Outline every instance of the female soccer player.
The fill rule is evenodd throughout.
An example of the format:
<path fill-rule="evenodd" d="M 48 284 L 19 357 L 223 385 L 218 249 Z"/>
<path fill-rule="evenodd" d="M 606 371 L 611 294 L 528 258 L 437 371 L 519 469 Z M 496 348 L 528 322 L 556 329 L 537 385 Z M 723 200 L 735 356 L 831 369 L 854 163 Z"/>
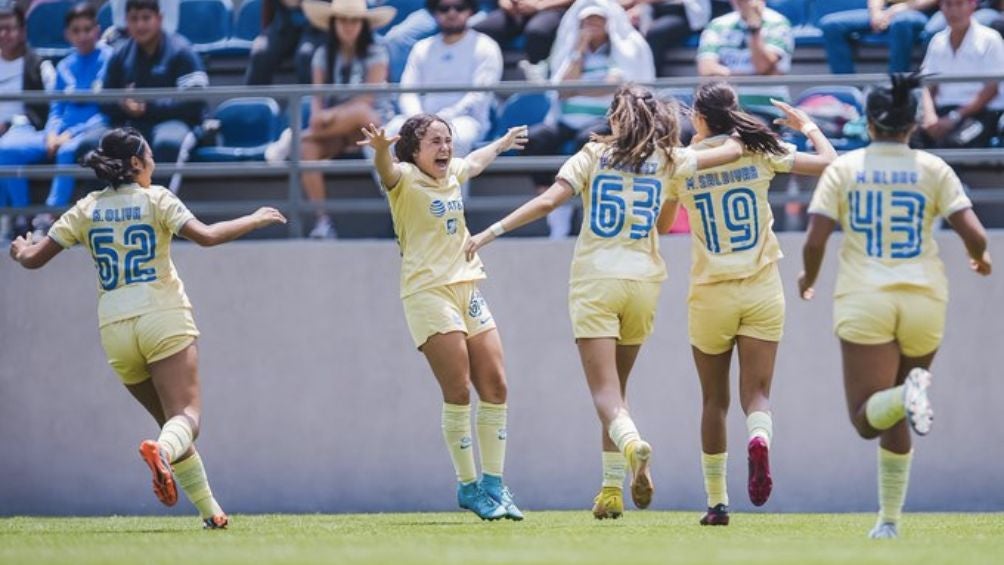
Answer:
<path fill-rule="evenodd" d="M 502 234 L 540 218 L 578 194 L 583 198 L 584 218 L 572 262 L 569 304 L 573 328 L 588 386 L 603 429 L 603 487 L 594 500 L 593 514 L 598 519 L 619 517 L 624 511 L 622 488 L 627 465 L 631 465 L 631 495 L 638 509 L 649 506 L 654 490 L 649 467 L 652 447 L 642 439 L 628 411 L 625 396 L 629 374 L 642 344 L 652 332 L 656 306 L 666 270 L 659 251 L 656 222 L 671 179 L 692 175 L 697 169 L 722 164 L 741 157 L 742 147 L 734 141 L 700 152 L 679 148 L 679 129 L 675 110 L 642 87 L 625 85 L 615 93 L 609 115 L 612 135 L 597 137 L 562 166 L 552 187 L 473 238 L 466 248 L 469 257 Z"/>
<path fill-rule="evenodd" d="M 879 516 L 870 538 L 897 538 L 899 521 L 907 489 L 912 452 L 908 424 L 919 436 L 930 432 L 933 415 L 927 393 L 932 378 L 928 370 L 942 338 L 948 297 L 947 282 L 932 229 L 937 217 L 945 217 L 965 243 L 972 269 L 983 276 L 992 272 L 985 231 L 953 170 L 941 159 L 927 152 L 910 149 L 907 143 L 917 123 L 920 80 L 917 75 L 896 74 L 890 87 L 875 88 L 867 95 L 866 110 L 872 145 L 840 156 L 824 173 L 809 205 L 810 221 L 803 252 L 804 270 L 797 280 L 801 298 L 811 299 L 829 235 L 839 222 L 843 232 L 834 303 L 834 328 L 841 345 L 847 404 L 852 425 L 865 440 L 879 437 Z"/>
<path fill-rule="evenodd" d="M 505 136 L 461 159 L 453 156 L 452 130 L 444 119 L 428 114 L 420 114 L 407 119 L 396 136 L 390 138 L 373 124 L 363 129 L 367 144 L 375 151 L 374 164 L 389 199 L 394 226 L 402 254 L 401 292 L 407 323 L 416 347 L 424 354 L 443 393 L 442 430 L 458 479 L 458 505 L 485 519 L 524 519 L 502 479 L 506 443 L 507 389 L 500 338 L 495 323 L 476 281 L 486 278 L 481 260 L 465 261 L 464 247 L 470 236 L 466 226 L 460 185 L 479 174 L 501 153 L 510 149 L 522 149 L 527 141 L 525 126 L 511 128 Z M 472 383 L 480 399 L 477 411 L 477 431 L 483 475 L 479 482 L 472 448 L 470 390 Z M 390 147 L 393 143 L 397 162 L 392 159 Z"/>
<path fill-rule="evenodd" d="M 778 171 L 818 175 L 837 156 L 834 148 L 805 113 L 782 102 L 772 102 L 786 116 L 777 122 L 808 135 L 818 154 L 799 153 L 755 118 L 739 109 L 735 90 L 723 81 L 703 84 L 695 94 L 692 116 L 697 148 L 717 147 L 735 133 L 747 149 L 743 158 L 673 184 L 659 223 L 661 233 L 672 225 L 678 202 L 682 202 L 692 223 L 692 262 L 688 308 L 688 332 L 703 395 L 701 427 L 702 463 L 708 510 L 699 522 L 703 525 L 727 525 L 729 521 L 726 476 L 727 447 L 726 418 L 730 402 L 729 374 L 734 345 L 738 347 L 740 404 L 747 417 L 749 470 L 748 490 L 751 501 L 759 507 L 767 501 L 772 487 L 768 456 L 772 430 L 769 396 L 778 344 L 782 334 L 785 305 L 777 262 L 783 256 L 772 228 L 773 218 L 768 199 L 769 184 Z"/>
<path fill-rule="evenodd" d="M 101 339 L 109 361 L 125 386 L 162 427 L 158 438 L 140 443 L 140 455 L 152 471 L 154 493 L 167 507 L 176 504 L 178 484 L 198 510 L 206 528 L 225 528 L 229 521 L 211 491 L 201 459 L 193 444 L 200 430 L 201 405 L 196 340 L 199 333 L 194 323 L 191 306 L 170 257 L 171 237 L 178 234 L 203 246 L 219 245 L 265 226 L 286 221 L 278 210 L 263 207 L 253 214 L 208 226 L 199 221 L 174 194 L 160 186 L 151 186 L 154 164 L 151 149 L 139 132 L 131 128 L 112 129 L 103 136 L 98 149 L 87 154 L 84 161 L 108 187 L 85 196 L 53 225 L 47 236 L 37 243 L 18 237 L 10 246 L 10 256 L 27 269 L 41 268 L 64 249 L 80 243 L 88 246 L 98 271 L 99 285 L 98 315 Z"/>

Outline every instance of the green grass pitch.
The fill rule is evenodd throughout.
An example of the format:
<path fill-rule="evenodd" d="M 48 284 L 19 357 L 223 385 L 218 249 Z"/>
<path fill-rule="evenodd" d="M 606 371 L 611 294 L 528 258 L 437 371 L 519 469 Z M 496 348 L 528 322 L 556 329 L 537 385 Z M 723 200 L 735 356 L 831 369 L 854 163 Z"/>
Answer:
<path fill-rule="evenodd" d="M 1004 514 L 906 514 L 898 540 L 876 541 L 866 539 L 874 514 L 735 514 L 729 527 L 699 527 L 696 512 L 630 512 L 621 520 L 596 522 L 588 511 L 567 512 L 528 512 L 526 522 L 483 523 L 468 513 L 298 515 L 235 515 L 228 531 L 202 531 L 195 517 L 0 518 L 0 564 L 44 564 L 206 564 L 220 565 L 328 563 L 347 564 L 554 564 L 731 563 L 776 565 L 822 563 L 863 565 L 873 563 L 908 565 L 928 563 L 1004 563 Z"/>

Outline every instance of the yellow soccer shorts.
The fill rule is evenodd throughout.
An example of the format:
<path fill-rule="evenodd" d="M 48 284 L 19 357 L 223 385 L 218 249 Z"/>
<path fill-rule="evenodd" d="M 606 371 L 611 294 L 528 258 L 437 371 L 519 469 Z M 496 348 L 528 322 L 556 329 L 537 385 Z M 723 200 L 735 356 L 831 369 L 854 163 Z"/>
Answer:
<path fill-rule="evenodd" d="M 420 349 L 431 336 L 457 331 L 464 332 L 468 339 L 495 328 L 496 324 L 485 300 L 474 281 L 458 283 L 430 288 L 405 297 L 403 303 L 407 324 L 416 347 Z"/>
<path fill-rule="evenodd" d="M 778 342 L 782 338 L 785 312 L 785 301 L 777 263 L 772 263 L 749 277 L 691 286 L 688 301 L 688 329 L 691 345 L 707 355 L 721 354 L 731 349 L 737 336 L 744 336 L 767 341 Z"/>
<path fill-rule="evenodd" d="M 616 338 L 618 345 L 641 345 L 651 334 L 654 328 L 654 320 L 661 289 L 661 282 L 640 281 L 623 279 L 594 279 L 573 282 L 570 287 L 569 308 L 575 339 L 592 338 Z"/>
<path fill-rule="evenodd" d="M 899 344 L 902 354 L 909 357 L 919 357 L 935 351 L 939 346 L 943 336 L 948 302 L 917 292 L 902 290 L 888 290 L 872 292 L 847 294 L 837 297 L 834 302 L 834 331 L 841 340 L 863 345 L 876 345 L 895 341 Z"/>
<path fill-rule="evenodd" d="M 139 384 L 149 378 L 148 364 L 167 358 L 185 349 L 200 335 L 193 318 L 191 310 L 186 307 L 152 312 L 106 325 L 100 329 L 101 340 L 109 362 L 125 385 Z"/>

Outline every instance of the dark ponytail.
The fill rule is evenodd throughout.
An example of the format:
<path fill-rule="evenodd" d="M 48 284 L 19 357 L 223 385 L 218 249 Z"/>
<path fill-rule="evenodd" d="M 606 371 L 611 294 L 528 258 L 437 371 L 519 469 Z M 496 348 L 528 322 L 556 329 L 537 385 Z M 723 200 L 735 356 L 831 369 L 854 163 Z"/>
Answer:
<path fill-rule="evenodd" d="M 893 136 L 905 133 L 917 124 L 920 97 L 919 88 L 924 77 L 917 72 L 909 73 L 895 73 L 890 75 L 891 87 L 876 87 L 869 90 L 866 99 L 866 114 L 869 122 L 879 133 Z"/>
<path fill-rule="evenodd" d="M 132 156 L 143 160 L 147 144 L 140 132 L 130 127 L 112 129 L 103 135 L 97 149 L 90 151 L 82 158 L 81 163 L 85 166 L 92 169 L 100 180 L 107 182 L 114 188 L 135 181 L 138 170 L 132 166 Z"/>
<path fill-rule="evenodd" d="M 762 154 L 766 153 L 781 155 L 787 152 L 776 134 L 755 117 L 741 110 L 738 105 L 738 98 L 733 88 L 724 82 L 717 81 L 701 85 L 696 92 L 693 107 L 705 120 L 712 133 L 716 135 L 736 133 L 749 151 Z"/>

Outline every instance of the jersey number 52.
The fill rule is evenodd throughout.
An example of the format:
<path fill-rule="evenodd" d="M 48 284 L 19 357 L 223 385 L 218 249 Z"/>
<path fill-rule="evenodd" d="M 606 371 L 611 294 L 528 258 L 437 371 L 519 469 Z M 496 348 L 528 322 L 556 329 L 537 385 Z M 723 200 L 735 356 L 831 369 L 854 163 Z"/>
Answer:
<path fill-rule="evenodd" d="M 137 224 L 128 227 L 122 232 L 123 240 L 121 247 L 127 248 L 122 269 L 125 273 L 124 280 L 125 285 L 141 282 L 149 282 L 156 279 L 156 272 L 154 268 L 144 266 L 153 259 L 156 247 L 156 234 L 152 226 L 145 224 Z M 88 236 L 88 243 L 95 261 L 102 289 L 108 291 L 119 287 L 120 265 L 119 253 L 115 246 L 115 230 L 111 227 L 99 227 L 90 229 Z"/>

